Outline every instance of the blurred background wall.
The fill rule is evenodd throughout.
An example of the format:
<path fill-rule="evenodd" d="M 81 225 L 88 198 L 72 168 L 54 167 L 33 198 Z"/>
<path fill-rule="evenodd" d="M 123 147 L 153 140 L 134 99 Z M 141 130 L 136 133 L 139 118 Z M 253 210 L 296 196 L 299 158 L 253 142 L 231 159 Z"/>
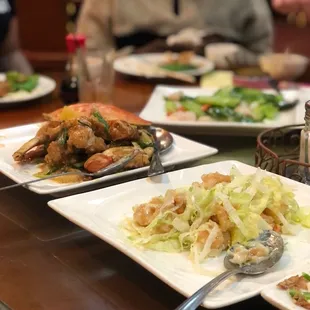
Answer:
<path fill-rule="evenodd" d="M 78 10 L 81 4 L 81 0 L 17 0 L 16 3 L 19 22 L 19 26 L 21 45 L 26 55 L 34 66 L 36 68 L 44 70 L 49 69 L 57 70 L 58 68 L 62 70 L 66 59 L 66 48 L 64 38 L 67 32 L 72 31 L 73 24 L 77 16 Z"/>

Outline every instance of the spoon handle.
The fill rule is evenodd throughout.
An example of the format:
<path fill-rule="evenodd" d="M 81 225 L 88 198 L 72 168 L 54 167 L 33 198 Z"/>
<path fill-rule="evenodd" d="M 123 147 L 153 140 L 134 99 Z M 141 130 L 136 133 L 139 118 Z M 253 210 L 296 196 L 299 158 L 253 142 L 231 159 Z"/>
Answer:
<path fill-rule="evenodd" d="M 81 172 L 67 172 L 65 173 L 55 174 L 42 178 L 40 178 L 24 182 L 11 185 L 3 187 L 0 188 L 0 191 L 8 190 L 14 188 L 24 186 L 35 183 L 59 177 L 70 175 L 76 175 L 80 174 L 81 175 L 85 175 Z"/>
<path fill-rule="evenodd" d="M 213 290 L 221 283 L 226 279 L 241 272 L 239 269 L 231 269 L 233 270 L 228 270 L 224 272 L 212 280 L 202 287 L 197 291 L 190 297 L 184 301 L 181 305 L 174 309 L 177 310 L 193 310 L 199 307 L 202 303 L 206 296 Z"/>
<path fill-rule="evenodd" d="M 153 134 L 155 140 L 154 147 L 154 151 L 149 168 L 148 173 L 148 177 L 150 177 L 158 175 L 164 173 L 164 171 L 165 171 L 161 161 L 160 154 L 160 149 L 158 140 L 156 136 L 156 129 L 155 132 Z"/>

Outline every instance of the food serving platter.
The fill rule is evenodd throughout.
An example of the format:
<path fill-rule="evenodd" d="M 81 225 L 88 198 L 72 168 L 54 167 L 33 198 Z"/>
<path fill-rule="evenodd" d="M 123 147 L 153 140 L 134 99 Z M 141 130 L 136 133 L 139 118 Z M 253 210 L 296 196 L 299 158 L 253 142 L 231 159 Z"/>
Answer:
<path fill-rule="evenodd" d="M 234 161 L 226 161 L 216 163 L 189 168 L 167 173 L 151 179 L 147 178 L 118 185 L 103 189 L 61 199 L 50 201 L 49 206 L 69 220 L 87 230 L 113 246 L 137 262 L 142 266 L 171 287 L 185 296 L 189 296 L 213 278 L 224 270 L 223 263 L 224 252 L 217 258 L 209 258 L 202 266 L 205 271 L 203 275 L 194 270 L 187 253 L 165 253 L 138 249 L 130 243 L 121 229 L 119 224 L 127 217 L 132 217 L 132 206 L 148 201 L 155 196 L 162 195 L 169 189 L 190 185 L 193 181 L 199 181 L 202 174 L 214 172 L 228 174 L 234 165 L 243 174 L 255 174 L 256 168 Z M 300 266 L 300 262 L 306 262 L 310 256 L 310 234 L 308 229 L 302 229 L 296 236 L 284 236 L 286 247 L 284 254 L 280 261 L 270 272 L 263 275 L 252 277 L 243 277 L 225 282 L 205 299 L 204 306 L 208 308 L 218 308 L 231 305 L 259 294 L 269 283 L 276 283 L 285 276 L 291 274 L 296 268 Z M 304 207 L 309 201 L 308 186 L 280 177 L 283 183 L 294 187 L 297 202 Z"/>
<path fill-rule="evenodd" d="M 164 97 L 168 96 L 176 92 L 181 91 L 186 95 L 196 97 L 194 96 L 213 95 L 217 88 L 178 87 L 170 86 L 164 86 L 160 85 L 155 88 L 146 105 L 140 114 L 140 116 L 156 125 L 177 133 L 192 135 L 201 135 L 206 134 L 211 135 L 228 135 L 251 136 L 255 136 L 259 133 L 267 129 L 273 128 L 286 125 L 298 124 L 303 123 L 304 115 L 304 103 L 308 100 L 310 93 L 309 88 L 301 88 L 298 90 L 289 90 L 283 91 L 283 95 L 286 99 L 291 100 L 298 99 L 299 103 L 294 108 L 283 111 L 280 112 L 276 119 L 262 122 L 252 123 L 247 123 L 227 121 L 180 121 L 170 120 L 166 115 Z M 267 92 L 273 92 L 270 90 L 264 90 Z"/>
<path fill-rule="evenodd" d="M 149 64 L 153 65 L 158 66 L 166 60 L 167 56 L 165 53 L 151 53 L 149 54 L 137 54 L 119 58 L 115 60 L 114 65 L 114 69 L 119 72 L 126 75 L 138 77 L 151 78 L 163 78 L 163 76 L 157 73 L 152 72 L 152 70 L 146 70 L 144 64 Z M 178 71 L 191 75 L 195 76 L 199 76 L 205 73 L 212 71 L 214 68 L 214 64 L 207 59 L 201 56 L 193 55 L 191 63 L 197 66 L 197 69 Z"/>
<path fill-rule="evenodd" d="M 36 164 L 29 164 L 21 165 L 13 161 L 12 155 L 21 145 L 33 137 L 41 126 L 41 123 L 27 125 L 0 130 L 0 171 L 17 183 L 28 181 L 35 179 L 34 174 L 39 171 L 39 170 Z M 173 134 L 174 143 L 170 149 L 162 155 L 163 166 L 167 167 L 196 160 L 213 155 L 217 153 L 217 149 L 212 147 L 195 142 L 177 135 Z M 130 170 L 80 183 L 62 184 L 48 180 L 39 182 L 28 187 L 32 191 L 39 194 L 54 194 L 66 191 L 66 192 L 92 185 L 100 184 L 103 185 L 111 181 L 120 179 L 127 176 L 133 176 L 139 173 L 146 172 L 149 167 L 137 168 L 139 169 Z"/>
<path fill-rule="evenodd" d="M 38 84 L 36 88 L 30 92 L 23 91 L 19 91 L 15 93 L 10 93 L 4 97 L 0 98 L 0 107 L 15 104 L 32 100 L 40 98 L 49 94 L 56 88 L 56 82 L 52 79 L 48 77 L 43 75 L 39 75 Z M 5 75 L 4 73 L 0 73 L 0 81 L 4 81 L 5 79 Z"/>

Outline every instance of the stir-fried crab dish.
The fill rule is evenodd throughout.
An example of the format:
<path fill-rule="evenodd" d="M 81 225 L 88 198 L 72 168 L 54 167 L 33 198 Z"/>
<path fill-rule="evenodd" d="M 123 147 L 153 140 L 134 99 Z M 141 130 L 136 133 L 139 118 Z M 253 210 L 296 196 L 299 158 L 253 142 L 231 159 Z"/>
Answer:
<path fill-rule="evenodd" d="M 35 137 L 30 140 L 20 147 L 13 155 L 14 160 L 21 163 L 33 162 L 35 160 L 41 159 L 44 166 L 43 172 L 36 176 L 42 176 L 61 171 L 71 171 L 75 168 L 89 172 L 96 172 L 129 155 L 135 150 L 139 150 L 138 154 L 124 167 L 128 169 L 143 167 L 149 164 L 153 153 L 153 136 L 148 130 L 149 123 L 130 113 L 111 106 L 81 104 L 70 107 L 66 107 L 49 115 L 44 116 L 48 120 L 38 131 Z M 113 111 L 114 113 L 105 114 L 106 111 Z"/>

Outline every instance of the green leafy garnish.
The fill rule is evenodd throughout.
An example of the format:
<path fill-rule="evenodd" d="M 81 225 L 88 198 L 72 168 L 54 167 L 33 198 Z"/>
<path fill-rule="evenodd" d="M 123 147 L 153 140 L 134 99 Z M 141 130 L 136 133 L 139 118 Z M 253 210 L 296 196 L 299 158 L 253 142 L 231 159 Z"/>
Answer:
<path fill-rule="evenodd" d="M 182 101 L 180 102 L 181 104 L 185 109 L 185 110 L 190 111 L 195 113 L 197 117 L 199 117 L 205 115 L 205 114 L 202 110 L 200 105 L 193 100 L 185 100 L 187 101 Z"/>
<path fill-rule="evenodd" d="M 80 169 L 84 167 L 84 165 L 85 162 L 84 161 L 82 162 L 75 163 L 71 166 L 78 169 Z"/>
<path fill-rule="evenodd" d="M 310 300 L 310 292 L 303 292 L 302 295 L 306 300 Z"/>
<path fill-rule="evenodd" d="M 178 62 L 174 62 L 172 63 L 166 64 L 159 66 L 162 68 L 171 71 L 177 71 L 175 72 L 183 71 L 194 70 L 198 67 L 192 64 L 183 64 Z"/>
<path fill-rule="evenodd" d="M 65 145 L 68 139 L 68 132 L 67 128 L 64 128 L 61 133 L 57 141 L 58 141 L 59 144 L 63 146 Z"/>
<path fill-rule="evenodd" d="M 291 289 L 288 291 L 290 296 L 294 298 L 294 297 L 300 292 L 294 289 Z"/>
<path fill-rule="evenodd" d="M 50 167 L 49 170 L 45 171 L 41 171 L 33 175 L 36 177 L 39 178 L 43 178 L 47 176 L 51 175 L 57 171 L 58 169 L 59 171 L 59 167 L 53 166 L 54 167 Z"/>
<path fill-rule="evenodd" d="M 145 130 L 139 130 L 139 138 L 137 142 L 142 149 L 145 149 L 143 148 L 154 146 L 154 142 L 153 138 L 151 134 Z"/>
<path fill-rule="evenodd" d="M 173 113 L 177 111 L 177 105 L 174 101 L 168 100 L 166 100 L 165 105 L 165 109 L 168 114 Z"/>
<path fill-rule="evenodd" d="M 310 281 L 310 275 L 304 272 L 303 271 L 302 275 L 305 280 Z"/>
<path fill-rule="evenodd" d="M 10 84 L 11 90 L 12 92 L 16 92 L 21 90 L 25 91 L 30 92 L 35 88 L 37 87 L 39 78 L 38 75 L 31 75 L 27 76 L 21 73 L 15 71 L 11 71 L 6 73 L 6 79 L 9 84 Z"/>
<path fill-rule="evenodd" d="M 107 122 L 98 111 L 94 111 L 96 112 L 93 112 L 93 116 L 101 123 L 104 125 L 104 128 L 107 135 L 109 135 L 109 126 Z"/>

